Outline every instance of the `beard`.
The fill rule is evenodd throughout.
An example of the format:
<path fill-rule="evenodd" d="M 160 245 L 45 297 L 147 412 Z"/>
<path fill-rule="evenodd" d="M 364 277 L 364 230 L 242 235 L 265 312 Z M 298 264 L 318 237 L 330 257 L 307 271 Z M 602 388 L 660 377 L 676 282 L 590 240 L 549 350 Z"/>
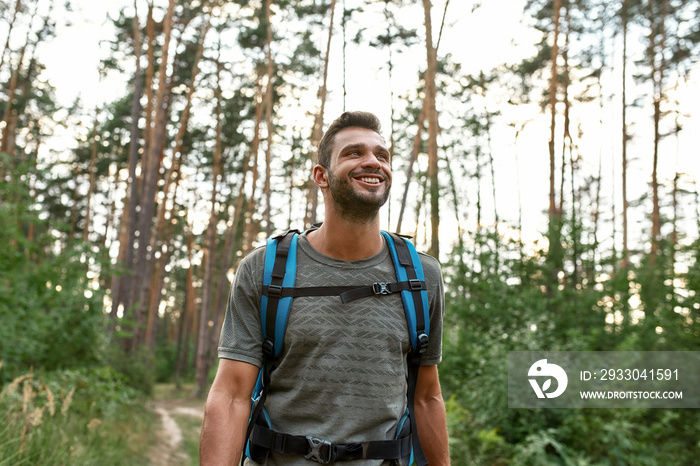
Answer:
<path fill-rule="evenodd" d="M 390 193 L 391 182 L 387 177 L 377 171 L 352 172 L 346 177 L 341 178 L 335 176 L 333 172 L 329 170 L 328 172 L 330 192 L 336 208 L 342 217 L 356 223 L 371 223 L 377 217 L 379 210 L 387 201 Z M 384 181 L 382 185 L 378 186 L 377 192 L 357 192 L 351 184 L 351 178 L 363 174 L 380 175 Z M 383 192 L 378 191 L 383 187 Z"/>

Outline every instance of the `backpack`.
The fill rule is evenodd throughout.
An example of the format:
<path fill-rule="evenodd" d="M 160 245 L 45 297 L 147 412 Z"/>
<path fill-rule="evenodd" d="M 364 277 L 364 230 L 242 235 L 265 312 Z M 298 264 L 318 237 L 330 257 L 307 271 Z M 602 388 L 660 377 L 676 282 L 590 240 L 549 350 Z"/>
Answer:
<path fill-rule="evenodd" d="M 394 233 L 380 232 L 387 242 L 398 282 L 388 283 L 379 282 L 362 286 L 330 286 L 295 288 L 299 230 L 290 230 L 285 233 L 268 239 L 265 258 L 260 312 L 263 337 L 263 361 L 252 396 L 251 414 L 246 435 L 245 455 L 258 463 L 263 463 L 270 451 L 301 454 L 306 458 L 321 463 L 361 459 L 376 459 L 391 460 L 396 466 L 407 466 L 413 462 L 414 456 L 418 466 L 425 466 L 427 463 L 418 439 L 414 410 L 414 397 L 421 355 L 427 348 L 430 329 L 427 290 L 422 265 L 413 243 Z M 264 406 L 271 374 L 275 367 L 275 360 L 281 354 L 288 315 L 293 297 L 310 296 L 339 296 L 342 303 L 374 295 L 387 295 L 400 292 L 408 325 L 411 349 L 408 354 L 408 373 L 407 408 L 398 425 L 396 439 L 347 444 L 335 444 L 323 439 L 281 433 L 271 430 L 270 418 Z"/>

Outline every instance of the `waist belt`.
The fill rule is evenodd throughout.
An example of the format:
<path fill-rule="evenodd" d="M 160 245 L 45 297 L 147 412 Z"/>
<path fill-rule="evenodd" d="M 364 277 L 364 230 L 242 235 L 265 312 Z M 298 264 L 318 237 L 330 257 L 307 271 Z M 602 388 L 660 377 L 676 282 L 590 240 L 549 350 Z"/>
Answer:
<path fill-rule="evenodd" d="M 369 459 L 398 460 L 411 454 L 411 439 L 410 434 L 404 437 L 393 440 L 371 441 L 358 443 L 338 444 L 309 436 L 302 436 L 279 433 L 260 425 L 255 425 L 250 436 L 251 443 L 278 453 L 288 453 L 301 455 L 310 460 L 325 464 L 337 461 L 345 461 L 363 459 Z"/>

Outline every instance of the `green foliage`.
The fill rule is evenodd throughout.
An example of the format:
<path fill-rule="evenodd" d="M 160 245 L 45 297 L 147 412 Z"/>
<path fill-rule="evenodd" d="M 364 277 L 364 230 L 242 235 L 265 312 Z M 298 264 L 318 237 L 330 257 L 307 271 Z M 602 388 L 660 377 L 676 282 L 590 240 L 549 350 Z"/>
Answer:
<path fill-rule="evenodd" d="M 136 352 L 128 353 L 116 345 L 113 345 L 106 350 L 106 363 L 117 372 L 122 375 L 124 384 L 144 394 L 151 395 L 152 393 L 156 375 L 153 370 L 154 362 L 154 356 L 146 349 L 140 349 Z"/>
<path fill-rule="evenodd" d="M 0 267 L 3 271 L 0 288 L 0 351 L 5 366 L 4 377 L 0 373 L 0 382 L 24 372 L 30 368 L 50 370 L 62 369 L 97 362 L 104 347 L 103 330 L 102 295 L 93 279 L 94 275 L 91 265 L 94 261 L 89 250 L 78 244 L 66 249 L 56 240 L 51 225 L 41 219 L 41 214 L 36 211 L 25 181 L 32 176 L 45 176 L 40 173 L 34 174 L 22 167 L 12 168 L 8 182 L 0 183 L 0 223 L 4 226 L 0 231 L 0 240 L 6 247 L 0 248 Z M 29 230 L 34 232 L 33 238 L 28 235 Z"/>
<path fill-rule="evenodd" d="M 697 350 L 697 291 L 699 271 L 697 245 L 678 251 L 689 268 L 682 275 L 674 272 L 673 247 L 663 242 L 654 262 L 647 257 L 639 266 L 622 267 L 612 261 L 601 266 L 591 263 L 579 231 L 564 221 L 557 235 L 562 245 L 555 264 L 544 250 L 526 253 L 521 243 L 506 241 L 493 231 L 482 230 L 463 239 L 464 245 L 454 248 L 451 261 L 444 266 L 447 293 L 441 378 L 446 404 L 453 464 L 582 465 L 624 465 L 692 464 L 700 451 L 696 435 L 699 420 L 692 410 L 616 409 L 512 409 L 507 407 L 507 356 L 509 351 L 558 350 L 564 351 Z M 572 250 L 573 235 L 578 235 L 578 250 Z"/>
<path fill-rule="evenodd" d="M 144 451 L 153 440 L 148 433 L 154 420 L 152 415 L 141 408 L 137 392 L 124 387 L 122 377 L 110 368 L 99 368 L 25 374 L 4 387 L 0 393 L 0 464 L 73 464 L 77 465 L 100 464 L 128 465 L 143 464 Z"/>

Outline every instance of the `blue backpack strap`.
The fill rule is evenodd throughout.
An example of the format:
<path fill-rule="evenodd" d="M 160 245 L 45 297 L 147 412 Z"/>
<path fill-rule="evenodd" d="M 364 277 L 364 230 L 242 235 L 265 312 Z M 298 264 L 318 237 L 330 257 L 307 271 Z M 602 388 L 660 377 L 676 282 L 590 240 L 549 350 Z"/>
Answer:
<path fill-rule="evenodd" d="M 409 332 L 412 350 L 423 354 L 427 346 L 430 327 L 427 288 L 424 284 L 425 280 L 422 264 L 414 245 L 409 241 L 395 234 L 381 231 L 387 241 L 396 272 L 398 282 L 406 282 L 410 283 L 410 289 L 400 291 L 409 328 Z"/>
<path fill-rule="evenodd" d="M 415 410 L 415 394 L 419 367 L 422 354 L 427 349 L 430 326 L 427 288 L 424 284 L 425 280 L 422 264 L 413 244 L 409 241 L 395 234 L 381 231 L 386 239 L 399 282 L 409 281 L 410 289 L 401 291 L 401 295 L 408 325 L 412 350 L 408 356 L 408 383 L 407 398 L 412 440 L 413 457 L 417 466 L 424 466 L 428 464 L 419 441 Z"/>
<path fill-rule="evenodd" d="M 266 251 L 263 278 L 263 284 L 264 290 L 261 297 L 261 320 L 263 339 L 272 345 L 272 353 L 273 359 L 280 355 L 289 310 L 291 306 L 292 297 L 282 297 L 282 288 L 293 288 L 295 283 L 297 264 L 297 252 L 298 230 L 291 230 L 284 234 L 268 239 Z"/>
<path fill-rule="evenodd" d="M 264 405 L 271 374 L 274 369 L 274 361 L 281 353 L 288 315 L 291 305 L 292 297 L 281 297 L 282 287 L 294 287 L 297 267 L 297 252 L 298 230 L 290 230 L 283 234 L 268 239 L 266 247 L 263 275 L 263 289 L 260 309 L 261 315 L 263 363 L 253 393 L 252 408 L 246 435 L 245 456 L 261 463 L 268 454 L 267 450 L 255 448 L 250 441 L 251 434 L 255 425 L 260 424 L 269 426 L 269 419 L 264 409 Z M 245 458 L 241 458 L 242 465 Z"/>

